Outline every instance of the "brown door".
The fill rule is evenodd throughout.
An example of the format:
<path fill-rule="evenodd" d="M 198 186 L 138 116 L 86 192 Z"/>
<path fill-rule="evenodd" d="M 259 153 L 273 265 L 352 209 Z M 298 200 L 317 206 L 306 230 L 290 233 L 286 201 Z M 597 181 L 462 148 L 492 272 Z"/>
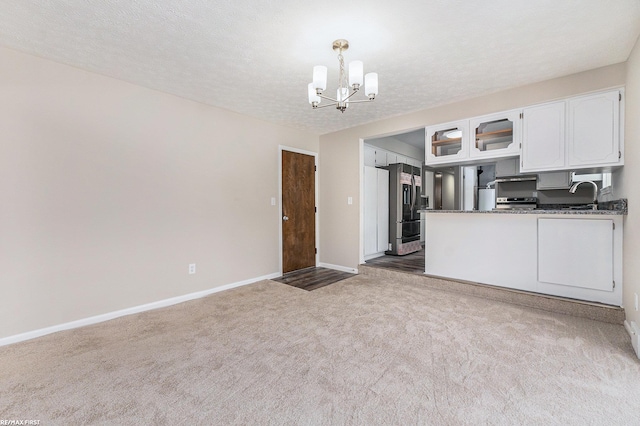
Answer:
<path fill-rule="evenodd" d="M 316 254 L 315 217 L 316 212 L 315 199 L 315 158 L 311 156 L 282 150 L 282 209 L 283 215 L 282 219 L 283 273 L 314 266 Z"/>

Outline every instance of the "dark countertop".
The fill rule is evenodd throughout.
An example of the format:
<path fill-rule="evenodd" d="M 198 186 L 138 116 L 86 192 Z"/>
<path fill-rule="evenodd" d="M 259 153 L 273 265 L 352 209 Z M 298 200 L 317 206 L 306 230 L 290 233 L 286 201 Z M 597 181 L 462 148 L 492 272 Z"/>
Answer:
<path fill-rule="evenodd" d="M 575 215 L 628 215 L 627 199 L 620 199 L 608 202 L 602 202 L 598 204 L 598 210 L 588 210 L 572 209 L 565 205 L 544 205 L 534 209 L 493 210 L 489 211 L 481 211 L 475 210 L 471 211 L 451 210 L 420 210 L 421 212 L 432 213 L 452 213 L 475 214 L 552 214 Z"/>

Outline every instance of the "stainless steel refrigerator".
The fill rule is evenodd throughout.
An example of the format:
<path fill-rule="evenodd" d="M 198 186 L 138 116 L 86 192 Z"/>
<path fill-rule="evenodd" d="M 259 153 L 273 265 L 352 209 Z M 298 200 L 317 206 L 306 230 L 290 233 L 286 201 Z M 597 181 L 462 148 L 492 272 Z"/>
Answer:
<path fill-rule="evenodd" d="M 421 169 L 407 164 L 399 163 L 384 167 L 389 170 L 389 249 L 385 254 L 404 255 L 421 250 L 420 235 L 420 226 L 421 190 L 422 183 L 421 174 Z"/>

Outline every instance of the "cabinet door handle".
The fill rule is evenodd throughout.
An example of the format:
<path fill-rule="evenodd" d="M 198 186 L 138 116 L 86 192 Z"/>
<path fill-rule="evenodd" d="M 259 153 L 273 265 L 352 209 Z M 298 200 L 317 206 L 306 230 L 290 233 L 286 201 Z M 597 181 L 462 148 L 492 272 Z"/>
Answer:
<path fill-rule="evenodd" d="M 283 216 L 283 221 L 288 221 L 289 220 L 288 216 Z"/>

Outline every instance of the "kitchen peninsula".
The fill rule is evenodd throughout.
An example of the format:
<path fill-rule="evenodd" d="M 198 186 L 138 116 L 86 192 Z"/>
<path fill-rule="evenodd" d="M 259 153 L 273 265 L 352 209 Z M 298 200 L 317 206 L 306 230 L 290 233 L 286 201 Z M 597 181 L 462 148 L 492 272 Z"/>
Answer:
<path fill-rule="evenodd" d="M 626 199 L 601 204 L 599 210 L 542 209 L 477 211 L 426 210 L 426 220 L 425 273 L 432 276 L 462 280 L 491 285 L 618 306 L 622 306 L 622 238 L 623 218 L 627 211 Z"/>

